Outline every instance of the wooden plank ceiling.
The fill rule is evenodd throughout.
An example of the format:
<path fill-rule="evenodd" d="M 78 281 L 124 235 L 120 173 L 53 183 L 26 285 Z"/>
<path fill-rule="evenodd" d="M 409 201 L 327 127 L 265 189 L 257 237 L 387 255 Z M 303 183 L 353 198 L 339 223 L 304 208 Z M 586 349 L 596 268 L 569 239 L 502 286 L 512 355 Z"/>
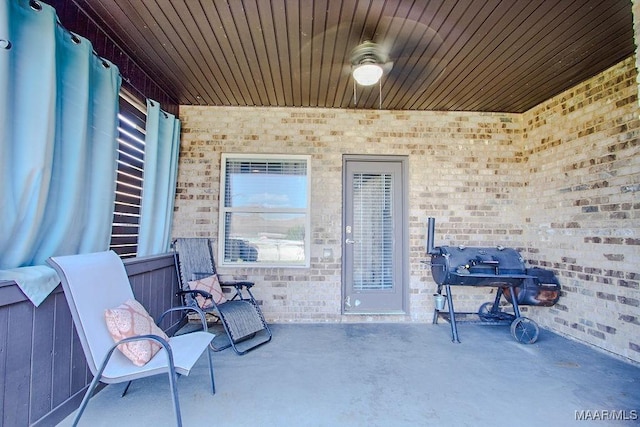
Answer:
<path fill-rule="evenodd" d="M 74 0 L 132 57 L 181 104 L 227 106 L 289 106 L 410 110 L 523 112 L 628 57 L 634 53 L 631 0 L 299 0 Z M 356 87 L 356 102 L 350 63 L 352 49 L 367 39 L 383 47 L 393 64 L 378 86 Z"/>

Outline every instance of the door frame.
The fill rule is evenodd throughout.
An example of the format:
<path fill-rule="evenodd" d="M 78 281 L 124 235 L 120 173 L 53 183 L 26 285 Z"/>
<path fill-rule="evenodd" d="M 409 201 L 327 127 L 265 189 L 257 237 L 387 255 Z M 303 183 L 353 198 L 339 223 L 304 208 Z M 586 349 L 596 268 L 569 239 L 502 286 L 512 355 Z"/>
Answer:
<path fill-rule="evenodd" d="M 341 290 L 340 309 L 342 315 L 393 315 L 402 314 L 406 315 L 410 314 L 409 309 L 410 282 L 409 265 L 409 157 L 400 155 L 368 155 L 344 154 L 342 161 L 342 209 L 341 232 Z M 401 166 L 402 193 L 400 197 L 402 215 L 401 234 L 399 245 L 401 248 L 401 265 L 399 274 L 401 278 L 402 294 L 402 312 L 361 313 L 345 312 L 345 305 L 344 301 L 347 289 L 346 277 L 345 258 L 346 248 L 345 244 L 346 234 L 346 217 L 347 190 L 344 185 L 347 181 L 347 162 L 398 162 Z"/>

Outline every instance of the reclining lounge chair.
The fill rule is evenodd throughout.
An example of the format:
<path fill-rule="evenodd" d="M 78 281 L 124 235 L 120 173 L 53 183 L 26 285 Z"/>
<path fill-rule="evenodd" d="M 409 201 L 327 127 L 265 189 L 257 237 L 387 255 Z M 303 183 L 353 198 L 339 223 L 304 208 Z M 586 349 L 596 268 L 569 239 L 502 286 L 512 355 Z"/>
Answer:
<path fill-rule="evenodd" d="M 217 346 L 212 341 L 211 345 L 215 352 L 231 347 L 238 355 L 242 355 L 270 341 L 272 334 L 256 301 L 250 289 L 255 283 L 246 281 L 221 281 L 217 275 L 210 240 L 205 238 L 178 238 L 173 243 L 175 263 L 181 289 L 178 293 L 184 298 L 184 305 L 196 307 L 217 317 L 222 324 L 228 338 L 229 343 Z M 229 299 L 222 290 L 231 288 L 233 295 Z"/>

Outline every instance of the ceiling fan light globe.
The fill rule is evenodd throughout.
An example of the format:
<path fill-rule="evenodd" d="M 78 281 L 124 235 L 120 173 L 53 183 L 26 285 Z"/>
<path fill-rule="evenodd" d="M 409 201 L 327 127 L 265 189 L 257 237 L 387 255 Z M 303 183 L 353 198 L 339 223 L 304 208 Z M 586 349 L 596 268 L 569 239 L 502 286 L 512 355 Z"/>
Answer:
<path fill-rule="evenodd" d="M 378 83 L 383 73 L 383 68 L 376 64 L 367 63 L 358 66 L 353 69 L 352 74 L 353 77 L 357 83 L 363 86 L 369 86 Z"/>

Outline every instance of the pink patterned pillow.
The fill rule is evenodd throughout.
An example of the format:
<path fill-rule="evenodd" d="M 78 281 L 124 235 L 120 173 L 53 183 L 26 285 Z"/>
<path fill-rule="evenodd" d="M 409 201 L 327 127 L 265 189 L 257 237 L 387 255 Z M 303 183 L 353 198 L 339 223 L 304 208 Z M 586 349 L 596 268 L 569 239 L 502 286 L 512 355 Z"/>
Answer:
<path fill-rule="evenodd" d="M 130 299 L 116 308 L 105 310 L 105 318 L 107 327 L 114 341 L 117 342 L 125 338 L 136 336 L 149 334 L 156 335 L 168 341 L 168 336 L 154 323 L 153 319 L 139 302 Z M 161 346 L 158 342 L 151 340 L 139 340 L 125 343 L 119 345 L 118 349 L 137 366 L 143 366 L 160 350 Z"/>
<path fill-rule="evenodd" d="M 218 276 L 216 274 L 197 280 L 189 281 L 188 283 L 191 290 L 201 290 L 212 295 L 212 297 L 216 304 L 221 304 L 227 301 L 227 299 L 222 290 L 219 281 Z M 200 308 L 205 309 L 209 308 L 213 305 L 210 300 L 206 299 L 200 295 L 196 295 L 197 302 Z"/>

